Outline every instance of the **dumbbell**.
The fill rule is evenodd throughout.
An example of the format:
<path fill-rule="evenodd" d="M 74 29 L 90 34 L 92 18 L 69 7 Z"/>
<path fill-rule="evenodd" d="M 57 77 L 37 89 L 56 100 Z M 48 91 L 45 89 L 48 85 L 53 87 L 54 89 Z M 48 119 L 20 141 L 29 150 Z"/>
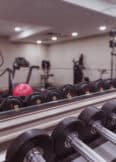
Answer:
<path fill-rule="evenodd" d="M 47 101 L 48 102 L 55 101 L 63 99 L 63 96 L 62 91 L 56 88 L 52 89 L 47 90 L 47 99 L 46 97 Z"/>
<path fill-rule="evenodd" d="M 89 94 L 90 93 L 89 86 L 87 83 L 83 82 L 82 82 L 78 84 L 76 84 L 74 85 L 77 95 L 78 95 L 81 96 L 79 95 Z"/>
<path fill-rule="evenodd" d="M 46 101 L 42 93 L 43 92 L 39 93 L 41 92 L 35 92 L 25 98 L 25 102 L 26 106 L 38 105 L 46 102 Z"/>
<path fill-rule="evenodd" d="M 16 97 L 10 96 L 4 100 L 3 101 L 0 106 L 0 109 L 3 111 L 16 110 L 16 111 L 20 109 L 20 108 L 24 106 L 23 99 L 22 101 L 21 97 Z"/>
<path fill-rule="evenodd" d="M 106 124 L 105 122 L 106 127 L 110 128 L 108 129 L 113 129 L 116 125 L 116 102 L 114 101 L 110 101 L 106 103 L 105 103 L 102 108 L 102 109 L 104 112 L 106 116 Z"/>
<path fill-rule="evenodd" d="M 53 162 L 53 157 L 54 159 L 53 152 L 52 142 L 50 138 L 43 130 L 34 129 L 26 132 L 21 135 L 14 140 L 9 147 L 6 154 L 6 162 Z"/>
<path fill-rule="evenodd" d="M 102 92 L 103 90 L 103 81 L 101 80 L 96 80 L 98 81 L 93 81 L 89 83 L 89 88 L 90 92 L 100 92 L 98 91 Z"/>
<path fill-rule="evenodd" d="M 87 145 L 83 142 L 85 137 L 85 133 L 84 130 L 85 128 L 82 122 L 83 121 L 81 121 L 74 117 L 69 117 L 71 118 L 67 118 L 62 121 L 57 125 L 52 134 L 53 145 L 54 151 L 56 155 L 56 157 L 62 157 L 65 153 L 66 152 L 70 152 L 70 148 L 71 150 L 72 148 L 77 152 L 81 154 L 87 161 L 96 162 L 105 162 L 105 160 L 95 152 Z"/>
<path fill-rule="evenodd" d="M 113 88 L 113 84 L 112 79 L 104 79 L 103 82 L 103 86 L 104 90 L 110 89 Z"/>
<path fill-rule="evenodd" d="M 76 96 L 76 92 L 74 86 L 69 84 L 66 85 L 61 88 L 61 90 L 63 93 L 65 98 L 71 99 L 72 97 Z"/>
<path fill-rule="evenodd" d="M 114 144 L 116 144 L 116 137 L 115 133 L 114 133 L 105 127 L 106 117 L 105 113 L 101 110 L 95 107 L 90 107 L 86 108 L 84 111 L 83 110 L 79 116 L 79 119 L 83 121 L 90 132 L 91 134 L 96 135 L 97 133 L 104 138 Z"/>

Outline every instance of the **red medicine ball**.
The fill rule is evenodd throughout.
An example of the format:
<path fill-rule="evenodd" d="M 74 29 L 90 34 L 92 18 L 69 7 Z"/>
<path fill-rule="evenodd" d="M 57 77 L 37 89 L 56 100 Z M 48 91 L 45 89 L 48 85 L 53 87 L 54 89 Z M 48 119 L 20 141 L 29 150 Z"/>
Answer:
<path fill-rule="evenodd" d="M 13 92 L 13 96 L 27 96 L 31 94 L 32 94 L 33 90 L 32 89 L 28 84 L 22 83 L 23 84 L 19 84 L 14 88 Z"/>

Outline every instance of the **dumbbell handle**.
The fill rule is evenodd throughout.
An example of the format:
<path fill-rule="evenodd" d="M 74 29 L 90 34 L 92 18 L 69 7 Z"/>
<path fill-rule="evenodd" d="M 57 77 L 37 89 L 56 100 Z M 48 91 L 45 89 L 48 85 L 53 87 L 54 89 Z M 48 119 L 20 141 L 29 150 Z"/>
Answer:
<path fill-rule="evenodd" d="M 46 161 L 41 154 L 37 148 L 33 148 L 33 149 L 29 151 L 25 157 L 24 162 L 46 162 Z"/>
<path fill-rule="evenodd" d="M 107 140 L 116 145 L 116 134 L 106 128 L 99 122 L 95 122 L 93 125 L 93 128 L 101 135 Z"/>
<path fill-rule="evenodd" d="M 70 134 L 72 135 L 69 135 L 67 139 L 67 143 L 74 149 L 76 149 L 74 150 L 78 152 L 89 162 L 106 162 L 103 158 L 94 151 L 88 146 L 78 138 L 78 135 L 74 134 Z"/>

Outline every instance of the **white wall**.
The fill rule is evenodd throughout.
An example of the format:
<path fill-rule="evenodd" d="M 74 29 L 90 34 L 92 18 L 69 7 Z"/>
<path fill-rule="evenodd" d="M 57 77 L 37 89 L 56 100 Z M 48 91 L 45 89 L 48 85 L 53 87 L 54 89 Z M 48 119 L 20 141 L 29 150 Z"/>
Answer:
<path fill-rule="evenodd" d="M 55 44 L 49 47 L 48 52 L 49 60 L 51 61 L 52 67 L 52 71 L 55 75 L 54 79 L 55 81 L 55 83 L 60 84 L 72 83 L 73 81 L 73 68 L 72 70 L 73 65 L 72 60 L 74 59 L 78 60 L 79 57 L 81 53 L 83 53 L 85 57 L 85 66 L 88 68 L 93 69 L 95 70 L 87 70 L 86 69 L 85 74 L 90 77 L 91 80 L 94 80 L 100 77 L 100 72 L 97 72 L 99 71 L 94 69 L 105 68 L 110 69 L 110 54 L 111 50 L 109 47 L 109 36 L 107 35 L 101 35 L 103 36 L 90 37 L 92 38 L 79 39 L 75 41 L 73 41 L 62 43 Z M 104 76 L 104 77 L 108 77 L 111 75 L 109 74 L 105 75 Z"/>
<path fill-rule="evenodd" d="M 46 58 L 46 54 L 47 52 L 45 47 L 41 45 L 31 44 L 24 44 L 18 43 L 16 44 L 8 42 L 7 39 L 0 38 L 0 52 L 1 50 L 4 57 L 5 63 L 4 61 L 4 66 L 0 68 L 0 72 L 1 72 L 7 67 L 11 67 L 15 57 L 23 57 L 27 58 L 27 60 L 31 62 L 31 64 L 37 65 L 41 65 L 41 60 Z M 23 69 L 19 72 L 17 72 L 15 79 L 16 82 L 24 82 L 26 77 L 27 71 L 28 73 L 27 69 Z M 33 74 L 33 78 L 31 80 L 31 85 L 38 85 L 40 80 L 40 71 L 35 71 Z M 7 79 L 8 78 L 7 75 L 3 75 L 5 76 L 0 77 L 0 88 L 3 88 L 7 87 L 8 82 Z"/>
<path fill-rule="evenodd" d="M 9 43 L 6 39 L 0 38 L 0 50 L 2 51 L 5 61 L 4 65 L 1 69 L 0 67 L 0 72 L 2 72 L 4 68 L 9 67 L 11 67 L 13 61 L 15 57 L 22 56 L 26 58 L 33 64 L 37 65 L 41 65 L 41 60 L 46 59 L 51 61 L 52 68 L 51 73 L 55 74 L 53 79 L 49 80 L 52 82 L 59 85 L 65 84 L 74 82 L 73 81 L 73 65 L 72 60 L 74 59 L 78 60 L 79 57 L 81 53 L 84 53 L 85 59 L 85 66 L 88 68 L 92 69 L 105 68 L 110 69 L 110 54 L 111 50 L 109 47 L 109 36 L 107 35 L 103 35 L 101 36 L 93 37 L 84 39 L 80 39 L 73 41 L 62 43 L 58 43 L 47 47 L 45 46 L 33 44 L 24 44 L 16 43 L 18 44 Z M 27 73 L 27 69 L 23 69 L 22 71 L 18 72 L 17 73 L 15 80 L 16 82 L 20 82 L 25 81 L 25 78 Z M 40 81 L 40 77 L 41 71 L 39 70 L 40 71 L 35 71 L 31 80 L 31 85 L 38 85 Z M 100 74 L 97 70 L 86 70 L 85 73 L 92 80 L 99 78 Z M 3 76 L 5 77 L 0 77 L 0 90 L 3 86 L 3 88 L 7 86 L 7 75 Z M 110 77 L 108 73 L 105 77 Z"/>

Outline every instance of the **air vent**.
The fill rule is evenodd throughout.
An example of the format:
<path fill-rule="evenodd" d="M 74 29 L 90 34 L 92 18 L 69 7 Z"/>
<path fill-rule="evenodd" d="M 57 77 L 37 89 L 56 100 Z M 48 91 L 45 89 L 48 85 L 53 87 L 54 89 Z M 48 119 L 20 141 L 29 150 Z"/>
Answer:
<path fill-rule="evenodd" d="M 57 33 L 53 32 L 49 32 L 44 35 L 51 36 L 49 37 L 56 35 L 54 36 L 61 37 L 65 38 L 70 36 L 67 34 Z"/>
<path fill-rule="evenodd" d="M 48 32 L 47 35 L 50 36 L 54 35 L 54 33 L 50 32 Z"/>

